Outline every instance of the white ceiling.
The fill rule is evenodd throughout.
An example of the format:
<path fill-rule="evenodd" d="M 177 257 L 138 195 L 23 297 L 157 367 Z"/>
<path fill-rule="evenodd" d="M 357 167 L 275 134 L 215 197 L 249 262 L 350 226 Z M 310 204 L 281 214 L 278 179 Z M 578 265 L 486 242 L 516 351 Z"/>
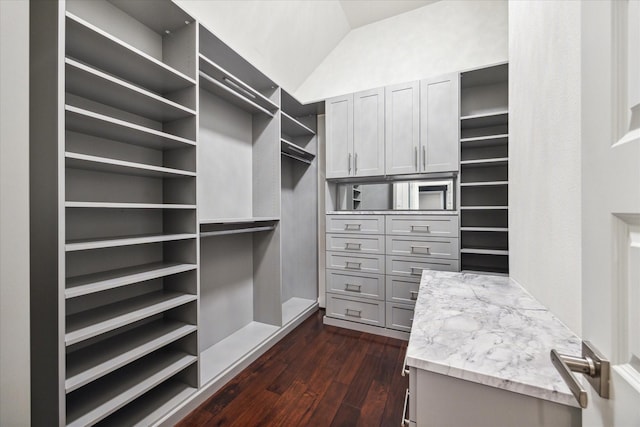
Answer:
<path fill-rule="evenodd" d="M 436 2 L 437 0 L 339 0 L 340 4 L 352 29 L 357 28 L 375 22 Z"/>

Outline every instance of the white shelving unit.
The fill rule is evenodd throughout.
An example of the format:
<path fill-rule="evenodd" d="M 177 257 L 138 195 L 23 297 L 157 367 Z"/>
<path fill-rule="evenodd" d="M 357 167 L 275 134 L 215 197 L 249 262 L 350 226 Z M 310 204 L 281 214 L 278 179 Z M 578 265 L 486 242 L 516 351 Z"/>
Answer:
<path fill-rule="evenodd" d="M 508 273 L 508 74 L 508 64 L 495 66 L 461 73 L 461 155 L 460 168 L 461 254 L 462 270 L 498 273 Z"/>

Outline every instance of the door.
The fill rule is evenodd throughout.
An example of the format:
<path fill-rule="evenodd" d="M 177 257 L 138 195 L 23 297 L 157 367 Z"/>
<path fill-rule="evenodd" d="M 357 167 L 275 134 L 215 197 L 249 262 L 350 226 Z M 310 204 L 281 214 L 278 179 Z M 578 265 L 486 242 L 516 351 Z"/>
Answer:
<path fill-rule="evenodd" d="M 459 167 L 459 131 L 460 127 L 459 114 L 460 86 L 460 73 L 453 73 L 437 78 L 420 81 L 420 157 L 421 161 L 420 172 L 442 172 L 457 171 Z"/>
<path fill-rule="evenodd" d="M 353 176 L 371 176 L 384 175 L 385 171 L 384 126 L 384 87 L 354 94 L 353 103 Z"/>
<path fill-rule="evenodd" d="M 327 100 L 325 105 L 326 125 L 326 178 L 334 178 L 347 177 L 352 174 L 353 154 L 353 94 L 337 97 Z"/>
<path fill-rule="evenodd" d="M 386 175 L 417 173 L 419 169 L 419 81 L 385 87 L 385 127 Z"/>
<path fill-rule="evenodd" d="M 583 380 L 584 387 L 589 391 L 589 403 L 583 414 L 583 426 L 640 426 L 640 2 L 636 0 L 582 2 L 582 206 L 582 320 L 583 338 L 592 342 L 597 349 L 611 361 L 610 400 L 603 399 Z"/>

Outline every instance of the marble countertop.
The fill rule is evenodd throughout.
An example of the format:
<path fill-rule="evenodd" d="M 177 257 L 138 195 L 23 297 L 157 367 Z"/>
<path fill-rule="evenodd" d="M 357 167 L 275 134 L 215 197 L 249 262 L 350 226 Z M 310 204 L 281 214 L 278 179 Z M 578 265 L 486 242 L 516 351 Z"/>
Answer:
<path fill-rule="evenodd" d="M 581 351 L 581 340 L 551 313 L 520 286 L 505 276 L 498 276 L 432 271 L 425 270 L 422 276 L 407 353 L 407 366 L 454 377 L 570 406 L 578 407 L 576 400 L 550 361 L 549 352 L 553 348 L 563 353 L 579 355 Z"/>
<path fill-rule="evenodd" d="M 456 210 L 437 210 L 433 211 L 423 210 L 357 210 L 343 210 L 341 211 L 327 211 L 326 214 L 329 215 L 458 215 L 459 212 Z"/>

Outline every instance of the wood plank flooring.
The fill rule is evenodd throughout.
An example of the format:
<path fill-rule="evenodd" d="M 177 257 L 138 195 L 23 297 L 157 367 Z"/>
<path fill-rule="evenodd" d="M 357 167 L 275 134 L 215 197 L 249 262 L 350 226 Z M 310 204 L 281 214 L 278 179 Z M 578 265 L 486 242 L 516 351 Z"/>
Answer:
<path fill-rule="evenodd" d="M 364 426 L 400 426 L 405 391 L 408 386 L 408 378 L 400 376 L 407 343 L 404 341 L 323 325 L 322 318 L 325 312 L 321 310 L 313 315 L 237 376 L 224 387 L 180 422 L 178 427 L 213 426 Z"/>

